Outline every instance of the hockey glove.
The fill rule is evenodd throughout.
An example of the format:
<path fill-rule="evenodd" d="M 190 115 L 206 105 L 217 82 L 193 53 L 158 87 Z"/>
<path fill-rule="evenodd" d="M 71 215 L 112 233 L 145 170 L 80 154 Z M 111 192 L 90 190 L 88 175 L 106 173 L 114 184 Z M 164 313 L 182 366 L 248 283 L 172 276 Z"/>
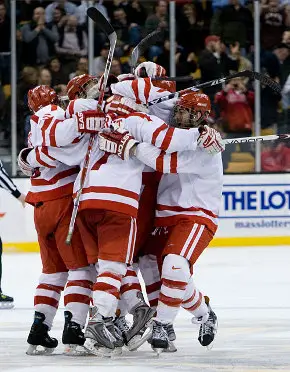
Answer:
<path fill-rule="evenodd" d="M 35 172 L 35 168 L 32 167 L 27 161 L 27 157 L 32 148 L 25 148 L 21 150 L 18 156 L 18 165 L 23 174 L 29 177 L 31 177 L 33 176 Z"/>
<path fill-rule="evenodd" d="M 216 130 L 205 125 L 206 126 L 199 127 L 200 135 L 197 141 L 197 145 L 203 149 L 207 152 L 212 155 L 214 155 L 225 150 L 225 146 L 221 137 L 220 133 L 216 131 Z"/>
<path fill-rule="evenodd" d="M 98 134 L 99 140 L 99 148 L 104 151 L 109 153 L 114 154 L 121 158 L 123 160 L 130 160 L 130 150 L 139 142 L 135 140 L 133 136 L 130 135 L 128 131 L 123 132 L 116 131 L 111 132 L 103 132 Z"/>
<path fill-rule="evenodd" d="M 79 112 L 75 114 L 78 130 L 78 132 L 85 133 L 96 133 L 100 131 L 105 125 L 105 121 L 106 117 L 104 112 L 100 111 L 90 110 L 86 110 L 88 111 Z"/>

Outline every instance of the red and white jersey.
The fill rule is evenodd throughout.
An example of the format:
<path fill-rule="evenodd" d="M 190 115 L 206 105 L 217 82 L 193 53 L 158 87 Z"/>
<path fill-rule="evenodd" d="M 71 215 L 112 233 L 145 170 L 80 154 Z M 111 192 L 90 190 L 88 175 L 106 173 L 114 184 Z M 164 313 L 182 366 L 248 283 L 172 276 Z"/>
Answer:
<path fill-rule="evenodd" d="M 171 92 L 165 90 L 154 86 L 152 83 L 150 78 L 141 78 L 131 81 L 124 81 L 111 85 L 111 89 L 113 94 L 118 94 L 132 99 L 138 103 L 142 103 L 146 104 L 152 100 L 157 98 L 171 94 Z M 148 107 L 149 111 L 149 114 L 155 115 L 160 118 L 166 123 L 170 123 L 171 119 L 172 111 L 177 99 L 175 98 Z"/>
<path fill-rule="evenodd" d="M 72 118 L 75 113 L 90 110 L 97 110 L 97 101 L 93 99 L 89 99 L 80 98 L 70 101 L 65 112 L 65 119 Z"/>
<path fill-rule="evenodd" d="M 54 200 L 72 194 L 74 182 L 79 171 L 79 167 L 72 167 L 64 164 L 56 160 L 50 149 L 59 145 L 56 141 L 60 126 L 63 125 L 64 116 L 65 112 L 59 107 L 55 105 L 49 105 L 41 109 L 31 116 L 31 131 L 29 137 L 29 145 L 35 148 L 29 153 L 27 161 L 33 166 L 39 168 L 37 175 L 31 178 L 31 186 L 26 198 L 26 202 L 33 204 L 42 201 Z"/>
<path fill-rule="evenodd" d="M 156 226 L 165 226 L 174 225 L 179 219 L 191 219 L 201 224 L 206 225 L 214 234 L 217 228 L 219 209 L 221 204 L 223 180 L 223 170 L 221 154 L 210 155 L 198 147 L 195 151 L 187 151 L 168 154 L 147 143 L 142 143 L 137 146 L 136 157 L 141 161 L 160 172 L 164 173 L 159 184 L 157 199 L 156 218 Z"/>
<path fill-rule="evenodd" d="M 126 128 L 137 141 L 142 142 L 150 143 L 168 153 L 178 151 L 195 150 L 197 144 L 197 140 L 200 134 L 197 128 L 186 129 L 181 129 L 168 126 L 165 122 L 156 116 L 137 112 L 124 117 L 120 117 L 107 124 L 110 125 L 117 126 L 121 128 Z"/>

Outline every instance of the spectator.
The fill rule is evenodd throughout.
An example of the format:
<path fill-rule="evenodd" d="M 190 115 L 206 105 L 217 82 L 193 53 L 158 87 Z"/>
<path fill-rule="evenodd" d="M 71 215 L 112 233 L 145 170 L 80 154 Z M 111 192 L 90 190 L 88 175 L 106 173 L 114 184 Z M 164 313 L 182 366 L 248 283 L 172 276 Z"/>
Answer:
<path fill-rule="evenodd" d="M 17 87 L 17 112 L 18 124 L 17 122 L 18 130 L 18 145 L 20 149 L 27 146 L 27 137 L 30 130 L 30 111 L 28 106 L 28 102 L 27 95 L 28 91 L 33 88 L 38 84 L 38 72 L 36 68 L 29 66 L 23 68 L 21 77 L 19 83 Z"/>
<path fill-rule="evenodd" d="M 140 1 L 141 0 L 132 0 L 129 4 L 126 10 L 126 12 L 128 19 L 129 23 L 136 23 L 141 26 L 143 26 L 145 23 L 147 17 L 147 13 L 146 10 Z"/>
<path fill-rule="evenodd" d="M 52 77 L 52 81 L 51 85 L 53 86 L 61 84 L 65 84 L 69 81 L 68 77 L 63 70 L 62 66 L 58 58 L 56 57 L 54 57 L 50 60 L 49 65 L 49 69 Z"/>
<path fill-rule="evenodd" d="M 21 0 L 23 1 L 18 1 L 16 2 L 17 6 L 19 22 L 28 22 L 32 19 L 33 15 L 34 9 L 38 7 L 46 6 L 52 2 L 47 0 L 44 2 L 40 0 Z"/>
<path fill-rule="evenodd" d="M 168 13 L 167 2 L 164 0 L 159 0 L 155 8 L 155 13 L 148 16 L 145 22 L 146 35 L 158 29 L 161 30 L 168 31 Z"/>
<path fill-rule="evenodd" d="M 252 134 L 254 100 L 254 92 L 247 90 L 247 89 L 242 79 L 238 78 L 239 79 L 232 79 L 225 87 L 222 91 L 217 93 L 215 97 L 215 103 L 219 106 L 223 126 L 223 130 L 228 138 L 235 138 L 243 136 L 247 137 Z M 233 153 L 233 146 L 227 146 L 223 157 L 224 167 L 226 170 L 232 151 Z M 241 151 L 248 151 L 249 148 L 248 144 L 240 144 Z"/>
<path fill-rule="evenodd" d="M 78 6 L 75 14 L 78 20 L 78 24 L 83 25 L 87 23 L 87 13 L 86 13 L 89 6 L 93 6 L 104 15 L 105 18 L 109 20 L 108 12 L 106 7 L 103 4 L 103 0 L 92 1 L 93 5 L 89 5 L 88 1 L 86 0 L 82 0 L 81 3 L 82 4 Z"/>
<path fill-rule="evenodd" d="M 204 29 L 204 21 L 201 16 L 197 11 L 196 5 L 191 3 L 186 3 L 182 9 L 182 16 L 179 21 L 179 25 L 178 39 L 179 43 L 183 46 L 188 53 L 193 52 L 197 55 L 203 49 L 204 43 L 205 34 Z"/>
<path fill-rule="evenodd" d="M 45 68 L 43 68 L 40 70 L 39 77 L 38 85 L 46 85 L 51 87 L 52 85 L 52 77 L 50 72 L 49 69 Z"/>
<path fill-rule="evenodd" d="M 64 9 L 66 15 L 75 15 L 76 13 L 77 6 L 71 2 L 66 0 L 57 0 L 47 6 L 45 10 L 45 19 L 47 23 L 52 22 L 53 18 L 53 12 L 56 7 L 59 7 Z"/>
<path fill-rule="evenodd" d="M 229 0 L 230 5 L 225 6 L 216 12 L 212 20 L 211 31 L 212 33 L 220 36 L 224 43 L 228 46 L 235 43 L 235 42 L 239 42 L 243 54 L 245 55 L 245 48 L 252 42 L 253 36 L 253 20 L 252 15 L 249 9 L 241 5 L 240 0 Z"/>
<path fill-rule="evenodd" d="M 56 51 L 62 62 L 66 71 L 70 72 L 76 68 L 76 64 L 79 57 L 87 55 L 87 36 L 82 27 L 77 24 L 77 18 L 74 16 L 69 16 L 65 26 L 60 30 L 60 35 L 58 44 L 56 44 Z"/>
<path fill-rule="evenodd" d="M 205 82 L 220 78 L 229 75 L 230 70 L 238 71 L 238 61 L 236 60 L 230 59 L 226 53 L 222 51 L 222 47 L 221 42 L 219 37 L 215 35 L 210 35 L 205 40 L 205 44 L 206 48 L 202 51 L 199 57 L 199 65 L 201 73 L 201 82 Z M 204 92 L 209 95 L 210 98 L 213 102 L 215 93 L 220 89 L 217 85 L 213 87 L 204 89 Z"/>
<path fill-rule="evenodd" d="M 127 16 L 123 8 L 119 8 L 114 11 L 114 18 L 112 22 L 112 25 L 116 32 L 118 38 L 117 43 L 118 51 L 118 55 L 121 56 L 126 52 L 127 52 L 130 46 L 134 46 L 138 44 L 141 39 L 141 34 L 140 27 L 135 23 L 129 24 L 127 20 Z"/>
<path fill-rule="evenodd" d="M 59 97 L 65 97 L 67 94 L 67 89 L 65 84 L 59 84 L 53 87 L 53 88 Z"/>
<path fill-rule="evenodd" d="M 263 48 L 270 51 L 274 47 L 279 44 L 282 38 L 282 35 L 285 28 L 285 15 L 286 15 L 284 10 L 280 8 L 279 4 L 279 0 L 269 0 L 268 3 L 263 5 L 261 12 L 261 43 Z"/>
<path fill-rule="evenodd" d="M 94 68 L 93 70 L 95 75 L 98 76 L 102 74 L 104 72 L 109 50 L 109 43 L 105 43 L 101 49 L 100 54 L 100 56 L 96 57 L 94 60 Z"/>
<path fill-rule="evenodd" d="M 111 70 L 110 69 L 110 74 L 117 76 L 121 74 L 122 74 L 122 70 L 120 61 L 118 59 L 114 58 L 112 61 Z"/>
<path fill-rule="evenodd" d="M 269 172 L 290 172 L 290 148 L 283 142 L 276 144 L 276 142 L 273 142 L 265 148 L 262 152 L 261 159 L 261 163 L 262 171 Z"/>
<path fill-rule="evenodd" d="M 59 7 L 55 7 L 53 11 L 53 18 L 49 25 L 54 26 L 52 25 L 56 26 L 58 31 L 64 26 L 66 22 L 68 17 L 65 12 L 63 8 Z"/>
<path fill-rule="evenodd" d="M 283 44 L 281 43 L 273 50 L 274 56 L 275 54 L 277 58 L 280 63 L 280 82 L 282 86 L 283 86 L 287 79 L 289 74 L 290 74 L 290 48 L 287 44 Z"/>
<path fill-rule="evenodd" d="M 69 75 L 69 79 L 70 81 L 73 77 L 78 76 L 84 74 L 88 74 L 88 70 L 89 68 L 88 63 L 88 59 L 85 57 L 81 57 L 78 62 L 77 66 L 77 70 Z"/>
<path fill-rule="evenodd" d="M 9 84 L 10 80 L 10 20 L 6 13 L 6 9 L 5 5 L 0 3 L 0 36 L 1 34 L 0 43 L 0 79 L 3 85 Z"/>
<path fill-rule="evenodd" d="M 55 26 L 49 26 L 45 24 L 44 19 L 44 9 L 40 7 L 34 10 L 33 19 L 31 22 L 23 26 L 22 30 L 23 48 L 23 55 L 24 63 L 34 66 L 43 64 L 42 65 L 46 64 L 54 53 L 54 45 L 58 40 L 58 34 L 57 30 Z"/>

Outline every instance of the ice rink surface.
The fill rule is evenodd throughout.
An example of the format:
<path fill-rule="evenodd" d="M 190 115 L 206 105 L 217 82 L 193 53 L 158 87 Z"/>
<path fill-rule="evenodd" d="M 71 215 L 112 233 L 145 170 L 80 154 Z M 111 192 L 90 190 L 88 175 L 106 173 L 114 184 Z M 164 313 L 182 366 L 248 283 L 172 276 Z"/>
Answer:
<path fill-rule="evenodd" d="M 200 289 L 211 298 L 211 302 L 219 320 L 219 329 L 212 350 L 204 349 L 197 341 L 198 327 L 191 324 L 190 317 L 184 310 L 180 311 L 175 326 L 177 337 L 176 345 L 178 349 L 177 353 L 167 354 L 163 353 L 158 359 L 146 343 L 136 352 L 124 352 L 122 356 L 111 359 L 102 359 L 94 356 L 80 357 L 68 357 L 62 355 L 62 344 L 55 350 L 55 354 L 48 356 L 27 356 L 25 352 L 27 348 L 26 340 L 33 317 L 33 296 L 40 270 L 40 260 L 37 254 L 6 254 L 3 258 L 4 273 L 3 282 L 3 292 L 15 297 L 15 310 L 0 310 L 0 371 L 31 372 L 56 372 L 61 371 L 76 372 L 80 371 L 113 372 L 165 372 L 186 371 L 190 372 L 241 371 L 253 372 L 262 371 L 290 371 L 290 247 L 282 247 L 239 248 L 220 248 L 208 249 L 200 259 L 195 271 L 196 282 Z M 51 335 L 61 340 L 63 321 L 63 309 L 60 308 Z"/>

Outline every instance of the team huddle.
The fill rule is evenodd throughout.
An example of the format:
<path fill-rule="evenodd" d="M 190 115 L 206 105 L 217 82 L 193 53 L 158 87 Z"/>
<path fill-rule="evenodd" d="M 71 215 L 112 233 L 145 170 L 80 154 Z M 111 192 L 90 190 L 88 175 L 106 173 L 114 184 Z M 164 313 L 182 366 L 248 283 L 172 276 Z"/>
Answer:
<path fill-rule="evenodd" d="M 208 95 L 188 90 L 178 98 L 167 100 L 154 105 L 147 105 L 151 101 L 175 91 L 175 83 L 151 78 L 166 76 L 165 69 L 152 62 L 143 62 L 136 68 L 134 74 L 120 75 L 107 88 L 104 104 L 99 107 L 100 81 L 90 75 L 77 76 L 68 83 L 67 88 L 69 102 L 66 107 L 53 89 L 46 86 L 38 86 L 28 92 L 28 105 L 32 112 L 28 147 L 19 152 L 18 163 L 23 173 L 31 177 L 31 188 L 25 200 L 34 206 L 34 217 L 43 268 L 34 298 L 35 312 L 34 319 L 27 341 L 29 345 L 27 354 L 52 353 L 59 341 L 49 335 L 59 303 L 61 292 L 64 291 L 65 318 L 62 339 L 67 354 L 76 355 L 90 354 L 102 356 L 121 354 L 123 347 L 135 351 L 147 341 L 154 351 L 176 351 L 174 321 L 181 307 L 191 313 L 193 323 L 200 325 L 198 339 L 202 346 L 211 345 L 217 331 L 217 318 L 209 303 L 209 298 L 201 293 L 194 283 L 193 266 L 216 233 L 219 207 L 221 199 L 223 171 L 221 153 L 224 148 L 221 135 L 206 123 L 211 107 Z M 75 226 L 70 245 L 65 244 L 75 197 L 84 181 Z M 83 181 L 81 172 L 91 136 L 96 136 L 91 149 L 87 175 Z M 144 283 L 143 294 L 139 280 L 142 275 Z"/>

